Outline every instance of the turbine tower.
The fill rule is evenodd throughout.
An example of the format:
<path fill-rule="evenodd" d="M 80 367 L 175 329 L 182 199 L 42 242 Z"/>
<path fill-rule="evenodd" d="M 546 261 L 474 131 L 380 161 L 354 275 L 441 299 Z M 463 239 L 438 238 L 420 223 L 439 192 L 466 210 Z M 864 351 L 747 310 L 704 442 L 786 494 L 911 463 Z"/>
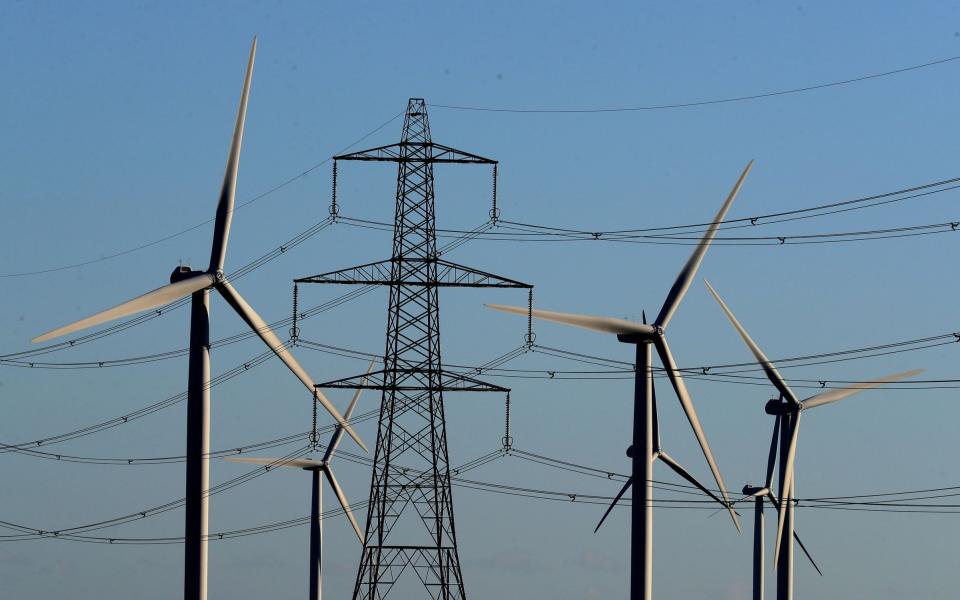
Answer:
<path fill-rule="evenodd" d="M 620 342 L 636 345 L 633 433 L 632 444 L 628 453 L 632 460 L 631 476 L 618 498 L 623 494 L 630 485 L 635 484 L 631 510 L 631 556 L 630 560 L 631 600 L 652 600 L 653 518 L 653 462 L 659 458 L 684 478 L 706 491 L 704 487 L 662 452 L 659 446 L 653 388 L 651 346 L 655 348 L 696 437 L 722 496 L 722 500 L 738 530 L 740 526 L 718 467 L 678 367 L 666 339 L 665 331 L 690 285 L 722 222 L 752 167 L 752 161 L 747 165 L 690 257 L 676 278 L 653 325 L 614 318 L 574 314 L 499 305 L 487 305 L 494 309 L 561 323 L 604 333 L 615 334 Z"/>
<path fill-rule="evenodd" d="M 767 402 L 764 412 L 775 417 L 773 444 L 779 439 L 780 495 L 778 506 L 778 523 L 774 556 L 774 564 L 777 569 L 777 600 L 793 600 L 793 547 L 794 531 L 795 463 L 800 418 L 804 410 L 837 402 L 860 392 L 917 375 L 924 371 L 920 369 L 903 372 L 844 388 L 832 389 L 801 400 L 788 385 L 775 366 L 766 356 L 740 323 L 713 287 L 705 281 L 710 292 L 764 371 L 767 377 L 780 394 L 779 398 Z M 772 457 L 768 462 L 767 489 L 772 475 Z M 790 540 L 783 544 L 784 535 Z M 775 449 L 771 448 L 771 457 Z"/>
<path fill-rule="evenodd" d="M 335 157 L 335 161 L 378 161 L 398 163 L 398 171 L 392 258 L 382 261 L 296 280 L 300 283 L 383 285 L 389 287 L 389 299 L 384 370 L 371 372 L 369 384 L 359 376 L 319 384 L 326 388 L 369 388 L 383 391 L 363 550 L 353 595 L 354 600 L 380 600 L 393 590 L 402 598 L 411 598 L 418 579 L 432 599 L 464 599 L 465 593 L 455 530 L 443 393 L 455 391 L 510 391 L 458 373 L 446 372 L 440 360 L 439 287 L 475 287 L 528 288 L 532 286 L 443 260 L 436 247 L 434 164 L 483 164 L 496 166 L 497 161 L 432 142 L 425 100 L 415 97 L 408 101 L 401 142 Z"/>
<path fill-rule="evenodd" d="M 361 543 L 363 539 L 363 535 L 350 507 L 345 495 L 332 470 L 331 461 L 343 436 L 343 427 L 338 424 L 328 443 L 323 457 L 320 461 L 308 457 L 288 460 L 280 458 L 226 457 L 225 461 L 265 465 L 267 469 L 276 466 L 299 468 L 312 473 L 309 563 L 309 600 L 322 600 L 322 538 L 323 492 L 321 474 L 326 478 L 338 501 Z M 363 389 L 357 389 L 344 415 L 345 419 L 350 419 Z M 316 430 L 312 439 L 316 445 Z M 374 367 L 372 360 L 368 372 Z"/>
<path fill-rule="evenodd" d="M 234 206 L 234 200 L 246 112 L 256 50 L 256 38 L 253 38 L 239 108 L 216 213 L 210 263 L 206 270 L 194 271 L 184 265 L 176 268 L 170 276 L 171 283 L 89 317 L 38 336 L 32 342 L 40 342 L 133 314 L 156 308 L 187 296 L 192 298 L 188 381 L 185 515 L 185 559 L 184 598 L 188 600 L 205 600 L 207 596 L 207 555 L 210 405 L 209 314 L 209 292 L 215 288 L 247 324 L 297 377 L 356 442 L 364 447 L 361 440 L 333 405 L 316 387 L 311 378 L 264 321 L 242 297 L 226 278 L 223 271 Z"/>

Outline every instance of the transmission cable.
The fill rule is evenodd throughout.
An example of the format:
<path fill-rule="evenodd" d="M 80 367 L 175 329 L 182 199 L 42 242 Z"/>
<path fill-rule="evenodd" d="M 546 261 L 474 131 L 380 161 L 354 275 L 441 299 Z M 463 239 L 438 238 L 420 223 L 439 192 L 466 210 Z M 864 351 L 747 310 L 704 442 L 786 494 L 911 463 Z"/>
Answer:
<path fill-rule="evenodd" d="M 214 221 L 213 217 L 190 227 L 146 243 L 102 257 L 62 266 L 24 272 L 0 274 L 0 278 L 23 277 L 63 271 L 73 269 L 123 256 L 151 247 L 195 230 Z M 320 167 L 330 163 L 333 158 L 328 158 L 309 167 L 298 174 L 291 177 L 250 199 L 235 205 L 234 211 L 250 205 L 288 186 L 298 180 L 305 177 Z M 400 112 L 356 140 L 336 153 L 341 154 L 375 134 L 400 117 L 405 113 Z"/>
<path fill-rule="evenodd" d="M 862 75 L 847 79 L 768 92 L 722 98 L 664 104 L 612 107 L 564 108 L 545 108 L 491 107 L 431 103 L 429 107 L 453 110 L 481 112 L 537 114 L 572 114 L 633 112 L 691 108 L 755 100 L 801 93 L 830 88 L 844 86 L 875 79 L 883 78 L 942 65 L 960 60 L 960 56 L 954 56 L 877 73 Z"/>

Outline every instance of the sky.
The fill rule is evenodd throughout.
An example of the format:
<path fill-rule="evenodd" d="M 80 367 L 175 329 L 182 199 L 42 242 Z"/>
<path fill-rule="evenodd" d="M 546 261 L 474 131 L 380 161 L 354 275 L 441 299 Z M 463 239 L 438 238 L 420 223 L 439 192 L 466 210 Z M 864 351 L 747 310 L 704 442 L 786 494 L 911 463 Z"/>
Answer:
<path fill-rule="evenodd" d="M 407 98 L 426 98 L 435 141 L 499 160 L 498 202 L 502 220 L 593 232 L 709 222 L 748 160 L 757 161 L 728 217 L 747 218 L 889 192 L 960 176 L 955 163 L 960 61 L 803 93 L 686 108 L 608 112 L 492 112 L 443 108 L 592 109 L 692 103 L 836 82 L 960 56 L 958 3 L 634 3 L 602 3 L 18 2 L 0 2 L 0 323 L 0 355 L 28 351 L 32 337 L 164 284 L 175 266 L 203 266 L 250 41 L 259 38 L 226 271 L 239 268 L 328 217 L 332 154 L 399 141 Z M 960 285 L 949 275 L 956 234 L 818 244 L 715 245 L 670 326 L 670 344 L 681 367 L 750 362 L 749 353 L 699 280 L 708 277 L 770 358 L 806 356 L 951 333 Z M 557 502 L 455 486 L 456 528 L 468 596 L 582 599 L 622 597 L 628 592 L 629 512 L 618 508 L 597 535 L 592 531 L 604 508 L 581 498 L 614 495 L 622 483 L 533 463 L 516 451 L 463 475 L 470 480 L 577 494 Z M 960 486 L 952 455 L 958 410 L 952 384 L 944 382 L 872 391 L 805 416 L 797 458 L 797 496 L 811 498 Z M 957 515 L 814 509 L 800 500 L 796 527 L 825 574 L 797 559 L 797 598 L 955 598 Z M 687 245 L 576 241 L 556 242 L 473 240 L 447 258 L 534 285 L 537 307 L 637 319 L 656 312 L 691 248 Z M 541 372 L 531 379 L 484 373 L 492 382 L 511 388 L 511 431 L 516 449 L 615 473 L 626 473 L 633 391 L 630 379 L 549 379 L 545 371 L 607 370 L 538 351 L 522 354 L 505 367 Z M 42 369 L 0 364 L 0 443 L 37 441 L 136 411 L 186 389 L 186 358 L 176 357 L 144 364 L 90 369 Z M 52 531 L 138 512 L 182 497 L 183 464 L 82 464 L 0 453 L 0 520 Z M 9 598 L 170 598 L 181 593 L 182 545 L 96 545 L 45 539 L 0 543 L 0 579 Z M 746 517 L 742 535 L 713 510 L 656 508 L 654 588 L 658 598 L 749 598 L 751 525 Z M 271 360 L 213 388 L 212 449 L 234 448 L 305 431 L 310 425 L 309 397 L 277 360 Z M 687 383 L 730 491 L 762 481 L 772 421 L 762 408 L 774 388 L 690 377 Z M 357 227 L 345 219 L 323 230 L 235 283 L 268 322 L 291 315 L 292 279 L 390 257 L 390 232 Z M 307 586 L 307 528 L 210 542 L 210 597 L 301 597 Z M 526 295 L 516 290 L 449 290 L 440 296 L 444 363 L 479 365 L 524 344 L 525 320 L 485 310 L 483 303 L 525 304 Z M 309 511 L 309 480 L 293 469 L 272 471 L 211 498 L 212 533 L 299 518 Z M 800 236 L 960 221 L 950 190 L 875 207 L 732 231 L 729 235 Z M 117 459 L 178 456 L 184 452 L 184 404 L 84 437 L 38 448 L 46 452 Z M 187 345 L 188 315 L 182 308 L 110 336 L 30 359 L 55 363 L 97 362 L 167 352 Z M 956 379 L 956 344 L 783 370 L 787 378 L 856 381 L 921 367 L 924 381 Z M 299 324 L 304 340 L 372 353 L 382 352 L 387 295 L 380 289 Z M 461 465 L 502 446 L 504 396 L 448 394 L 446 408 L 451 465 Z M 437 227 L 468 231 L 488 221 L 492 179 L 487 166 L 437 166 Z M 349 162 L 338 169 L 338 199 L 343 217 L 391 222 L 396 179 L 393 165 Z M 325 593 L 348 597 L 361 551 L 346 519 L 325 520 Z M 703 481 L 710 474 L 676 399 L 662 382 L 658 388 L 665 449 Z M 535 328 L 539 346 L 630 362 L 633 349 L 605 336 L 540 322 Z M 182 535 L 182 508 L 89 535 L 151 538 Z M 299 347 L 294 352 L 319 382 L 361 373 L 366 362 Z M 344 455 L 334 468 L 352 503 L 366 501 L 371 468 Z M 211 351 L 214 376 L 244 364 L 263 350 L 260 341 L 247 339 Z M 219 298 L 212 298 L 212 339 L 241 334 L 246 328 Z M 320 306 L 345 290 L 303 285 L 300 307 Z M 245 474 L 249 467 L 213 460 L 213 485 Z M 376 438 L 375 420 L 357 427 L 368 444 Z M 376 409 L 379 397 L 367 391 L 357 411 Z M 350 394 L 340 389 L 329 396 L 343 408 Z M 298 449 L 295 444 L 259 452 L 264 456 Z M 681 483 L 659 464 L 656 478 Z"/>

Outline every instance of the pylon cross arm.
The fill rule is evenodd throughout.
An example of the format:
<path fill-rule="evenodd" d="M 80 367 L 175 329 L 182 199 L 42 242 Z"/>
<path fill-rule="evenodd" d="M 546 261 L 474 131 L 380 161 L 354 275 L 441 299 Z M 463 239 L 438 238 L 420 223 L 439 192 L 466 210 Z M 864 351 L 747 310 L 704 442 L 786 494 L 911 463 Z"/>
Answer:
<path fill-rule="evenodd" d="M 332 157 L 337 161 L 350 161 L 403 162 L 480 164 L 498 164 L 496 160 L 433 142 L 401 142 L 358 151 Z"/>

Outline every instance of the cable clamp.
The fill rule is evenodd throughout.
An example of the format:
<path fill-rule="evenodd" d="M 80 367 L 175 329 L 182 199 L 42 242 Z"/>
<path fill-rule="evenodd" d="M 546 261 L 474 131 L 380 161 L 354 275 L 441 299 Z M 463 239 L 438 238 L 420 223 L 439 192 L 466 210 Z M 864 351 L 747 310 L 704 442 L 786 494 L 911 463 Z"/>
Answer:
<path fill-rule="evenodd" d="M 759 216 L 757 217 L 751 217 L 749 220 L 751 225 L 756 225 L 760 217 Z"/>

